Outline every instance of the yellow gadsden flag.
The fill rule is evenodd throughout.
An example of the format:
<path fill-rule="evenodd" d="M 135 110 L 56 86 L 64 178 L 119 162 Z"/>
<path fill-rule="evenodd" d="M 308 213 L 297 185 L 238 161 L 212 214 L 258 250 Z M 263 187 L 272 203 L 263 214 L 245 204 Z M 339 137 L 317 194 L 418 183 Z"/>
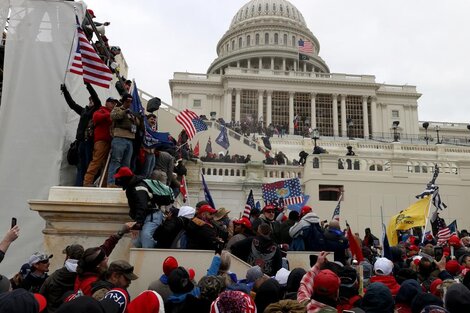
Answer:
<path fill-rule="evenodd" d="M 418 227 L 425 226 L 426 218 L 428 214 L 430 202 L 432 197 L 428 196 L 424 198 L 417 201 L 404 210 L 399 213 L 391 218 L 387 230 L 387 234 L 390 246 L 393 246 L 398 244 L 397 230 L 406 230 L 410 229 L 414 227 Z"/>

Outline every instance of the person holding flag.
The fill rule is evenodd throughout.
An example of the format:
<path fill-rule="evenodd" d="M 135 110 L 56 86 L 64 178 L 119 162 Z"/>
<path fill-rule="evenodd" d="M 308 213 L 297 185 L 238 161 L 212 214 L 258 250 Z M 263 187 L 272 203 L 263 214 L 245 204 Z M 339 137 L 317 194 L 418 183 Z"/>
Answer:
<path fill-rule="evenodd" d="M 116 106 L 111 113 L 111 119 L 114 125 L 112 132 L 113 139 L 111 145 L 111 154 L 108 175 L 108 187 L 116 187 L 114 179 L 114 174 L 116 174 L 117 169 L 121 167 L 130 167 L 133 153 L 133 147 L 136 136 L 137 130 L 140 125 L 140 119 L 130 109 L 133 98 L 130 94 L 125 93 L 121 100 L 121 106 Z"/>

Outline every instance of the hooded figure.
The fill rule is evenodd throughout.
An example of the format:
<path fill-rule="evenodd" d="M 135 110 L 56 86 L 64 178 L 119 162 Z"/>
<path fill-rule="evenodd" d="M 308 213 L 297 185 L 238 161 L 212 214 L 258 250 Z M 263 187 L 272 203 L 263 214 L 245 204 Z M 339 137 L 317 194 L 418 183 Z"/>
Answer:
<path fill-rule="evenodd" d="M 445 298 L 445 306 L 447 310 L 451 313 L 464 312 L 470 312 L 470 290 L 462 284 L 456 283 L 458 284 L 454 284 L 448 288 Z"/>
<path fill-rule="evenodd" d="M 43 311 L 46 306 L 46 301 L 44 297 L 38 294 L 34 294 L 29 292 L 24 289 L 19 288 L 12 291 L 0 294 L 0 312 L 30 313 L 38 313 Z"/>
<path fill-rule="evenodd" d="M 264 312 L 265 308 L 272 303 L 276 303 L 282 299 L 281 288 L 278 282 L 274 279 L 269 279 L 263 283 L 258 290 L 256 294 L 255 301 L 258 312 Z"/>
<path fill-rule="evenodd" d="M 431 294 L 427 293 L 421 293 L 416 295 L 411 304 L 411 312 L 414 313 L 420 313 L 424 307 L 431 305 L 435 305 L 443 307 L 443 303 L 442 300 Z M 464 311 L 460 311 L 460 310 L 457 312 L 466 312 Z"/>
<path fill-rule="evenodd" d="M 394 313 L 394 301 L 392 295 L 390 291 L 386 286 L 381 283 L 373 283 L 369 285 L 361 303 L 361 308 L 367 313 Z"/>
<path fill-rule="evenodd" d="M 297 292 L 300 286 L 300 281 L 301 283 L 302 278 L 306 273 L 306 271 L 302 268 L 296 268 L 291 271 L 287 280 L 286 288 L 286 292 L 285 299 L 289 299 L 296 300 L 297 298 Z"/>
<path fill-rule="evenodd" d="M 396 308 L 399 309 L 399 312 L 407 313 L 411 313 L 411 304 L 416 295 L 422 293 L 422 288 L 416 280 L 409 279 L 404 281 L 401 285 L 397 295 L 395 299 L 396 304 Z"/>

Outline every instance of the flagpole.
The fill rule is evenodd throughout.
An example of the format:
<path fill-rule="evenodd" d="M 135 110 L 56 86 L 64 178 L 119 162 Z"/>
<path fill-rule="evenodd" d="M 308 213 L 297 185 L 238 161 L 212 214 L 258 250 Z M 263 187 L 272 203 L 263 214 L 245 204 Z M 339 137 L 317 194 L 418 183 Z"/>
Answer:
<path fill-rule="evenodd" d="M 425 238 L 425 234 L 427 229 L 427 227 L 429 220 L 430 210 L 432 202 L 432 195 L 427 196 L 430 198 L 429 201 L 428 209 L 427 215 L 425 220 L 425 224 L 422 236 L 421 243 L 423 243 Z M 437 212 L 437 207 L 436 210 Z"/>
<path fill-rule="evenodd" d="M 382 251 L 381 255 L 383 258 L 385 250 L 384 247 L 384 242 L 386 229 L 384 229 L 384 223 L 383 212 L 383 208 L 384 207 L 380 206 L 381 218 L 382 238 L 381 236 L 382 242 Z"/>
<path fill-rule="evenodd" d="M 68 61 L 64 75 L 63 83 L 65 84 L 67 74 L 69 70 L 70 60 L 72 52 L 74 46 L 75 38 L 77 34 L 77 30 L 75 28 L 75 30 L 72 41 L 69 53 L 68 60 Z M 75 15 L 77 16 L 77 8 L 76 6 L 72 7 L 74 8 Z"/>
<path fill-rule="evenodd" d="M 186 193 L 186 200 L 188 204 L 188 206 L 192 206 L 190 205 L 189 196 L 189 191 L 187 186 L 186 177 L 182 176 L 184 177 L 184 181 Z"/>

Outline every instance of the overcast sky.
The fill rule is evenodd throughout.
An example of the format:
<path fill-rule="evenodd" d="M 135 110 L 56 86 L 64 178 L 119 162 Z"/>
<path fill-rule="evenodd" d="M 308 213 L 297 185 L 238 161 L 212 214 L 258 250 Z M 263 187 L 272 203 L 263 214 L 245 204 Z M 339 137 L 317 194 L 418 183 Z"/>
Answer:
<path fill-rule="evenodd" d="M 290 2 L 301 11 L 309 28 L 320 42 L 320 54 L 333 73 L 364 74 L 375 75 L 377 83 L 417 85 L 417 91 L 423 94 L 419 101 L 419 120 L 433 121 L 470 122 L 470 17 L 470 0 L 441 1 L 433 0 L 399 0 L 389 1 L 367 0 L 293 0 Z M 130 67 L 130 78 L 135 78 L 139 88 L 171 104 L 171 96 L 168 82 L 175 72 L 205 73 L 208 67 L 216 57 L 216 44 L 227 30 L 234 15 L 248 0 L 135 0 L 131 1 L 117 0 L 87 0 L 87 5 L 95 12 L 97 22 L 111 21 L 106 31 L 111 44 L 120 46 Z"/>

